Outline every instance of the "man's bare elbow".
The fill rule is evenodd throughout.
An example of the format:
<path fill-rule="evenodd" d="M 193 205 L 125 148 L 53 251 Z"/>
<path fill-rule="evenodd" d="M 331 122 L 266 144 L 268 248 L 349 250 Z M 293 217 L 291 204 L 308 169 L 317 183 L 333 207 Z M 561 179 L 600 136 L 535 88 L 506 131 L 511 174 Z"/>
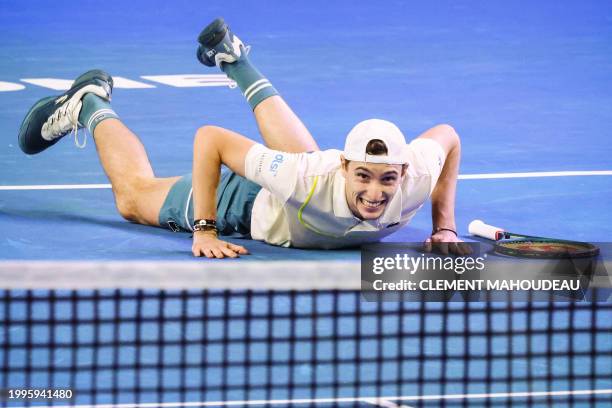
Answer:
<path fill-rule="evenodd" d="M 440 129 L 452 144 L 460 144 L 460 137 L 458 133 L 454 127 L 452 125 L 448 124 L 442 124 L 437 126 L 440 128 Z"/>
<path fill-rule="evenodd" d="M 455 151 L 460 151 L 461 147 L 461 142 L 460 137 L 458 133 L 452 125 L 446 124 L 440 124 L 435 127 L 436 131 L 436 134 L 440 136 L 438 140 L 443 146 L 447 154 L 454 150 Z"/>

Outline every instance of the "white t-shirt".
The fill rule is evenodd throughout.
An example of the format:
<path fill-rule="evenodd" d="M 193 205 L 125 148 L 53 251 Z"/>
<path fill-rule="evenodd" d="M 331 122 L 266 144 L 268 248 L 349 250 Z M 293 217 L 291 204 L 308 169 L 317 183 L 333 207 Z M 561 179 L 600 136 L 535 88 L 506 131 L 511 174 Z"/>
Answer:
<path fill-rule="evenodd" d="M 416 139 L 405 147 L 408 158 L 408 169 L 401 186 L 386 207 L 381 217 L 376 220 L 361 220 L 353 215 L 347 203 L 345 193 L 345 179 L 341 171 L 341 150 L 330 150 L 307 153 L 287 153 L 269 149 L 260 144 L 253 145 L 245 158 L 246 178 L 262 186 L 253 205 L 251 221 L 251 234 L 253 239 L 262 240 L 273 245 L 307 248 L 339 248 L 377 241 L 406 225 L 431 194 L 441 172 L 445 159 L 444 149 L 433 139 Z"/>

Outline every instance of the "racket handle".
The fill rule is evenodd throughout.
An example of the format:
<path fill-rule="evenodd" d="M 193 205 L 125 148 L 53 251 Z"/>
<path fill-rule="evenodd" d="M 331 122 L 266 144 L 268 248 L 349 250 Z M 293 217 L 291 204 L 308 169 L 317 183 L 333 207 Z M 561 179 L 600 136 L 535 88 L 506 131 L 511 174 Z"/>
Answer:
<path fill-rule="evenodd" d="M 504 230 L 501 228 L 486 224 L 481 220 L 474 220 L 468 225 L 468 230 L 470 234 L 478 236 L 492 240 L 498 240 L 504 237 Z"/>

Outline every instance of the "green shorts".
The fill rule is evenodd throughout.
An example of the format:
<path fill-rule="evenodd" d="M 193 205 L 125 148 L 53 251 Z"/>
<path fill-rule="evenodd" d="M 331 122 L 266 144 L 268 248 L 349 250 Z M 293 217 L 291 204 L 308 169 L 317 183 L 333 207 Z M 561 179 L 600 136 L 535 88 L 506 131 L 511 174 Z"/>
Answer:
<path fill-rule="evenodd" d="M 230 171 L 222 171 L 220 182 L 217 191 L 217 227 L 220 235 L 240 237 L 250 237 L 250 226 L 252 209 L 255 198 L 260 190 L 260 186 Z M 193 207 L 192 174 L 187 174 L 179 179 L 171 188 L 162 206 L 159 216 L 159 225 L 175 231 L 191 231 L 194 222 Z"/>

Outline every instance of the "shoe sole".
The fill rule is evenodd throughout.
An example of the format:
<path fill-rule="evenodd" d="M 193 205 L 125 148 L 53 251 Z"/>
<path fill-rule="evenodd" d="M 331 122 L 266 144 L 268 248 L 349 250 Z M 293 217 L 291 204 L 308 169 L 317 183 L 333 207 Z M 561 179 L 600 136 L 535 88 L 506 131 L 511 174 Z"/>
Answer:
<path fill-rule="evenodd" d="M 216 65 L 214 60 L 211 60 L 206 54 L 207 51 L 212 49 L 220 43 L 225 37 L 228 30 L 227 26 L 222 18 L 217 18 L 205 28 L 203 30 L 198 37 L 198 41 L 200 44 L 196 51 L 196 56 L 199 62 L 200 62 L 204 65 L 212 67 Z"/>
<path fill-rule="evenodd" d="M 35 154 L 40 152 L 53 144 L 59 140 L 59 139 L 52 142 L 48 142 L 48 146 L 45 142 L 45 147 L 41 149 L 31 149 L 27 146 L 25 138 L 26 135 L 29 134 L 29 127 L 31 123 L 30 119 L 34 113 L 42 106 L 56 99 L 58 96 L 50 96 L 41 99 L 34 104 L 30 109 L 23 120 L 19 131 L 18 138 L 18 142 L 21 149 L 24 153 L 29 154 Z M 24 127 L 27 123 L 27 126 L 24 130 Z"/>
<path fill-rule="evenodd" d="M 213 48 L 221 42 L 225 36 L 228 28 L 223 19 L 221 18 L 217 18 L 205 28 L 201 33 L 198 38 L 198 42 L 202 45 L 208 48 Z"/>

